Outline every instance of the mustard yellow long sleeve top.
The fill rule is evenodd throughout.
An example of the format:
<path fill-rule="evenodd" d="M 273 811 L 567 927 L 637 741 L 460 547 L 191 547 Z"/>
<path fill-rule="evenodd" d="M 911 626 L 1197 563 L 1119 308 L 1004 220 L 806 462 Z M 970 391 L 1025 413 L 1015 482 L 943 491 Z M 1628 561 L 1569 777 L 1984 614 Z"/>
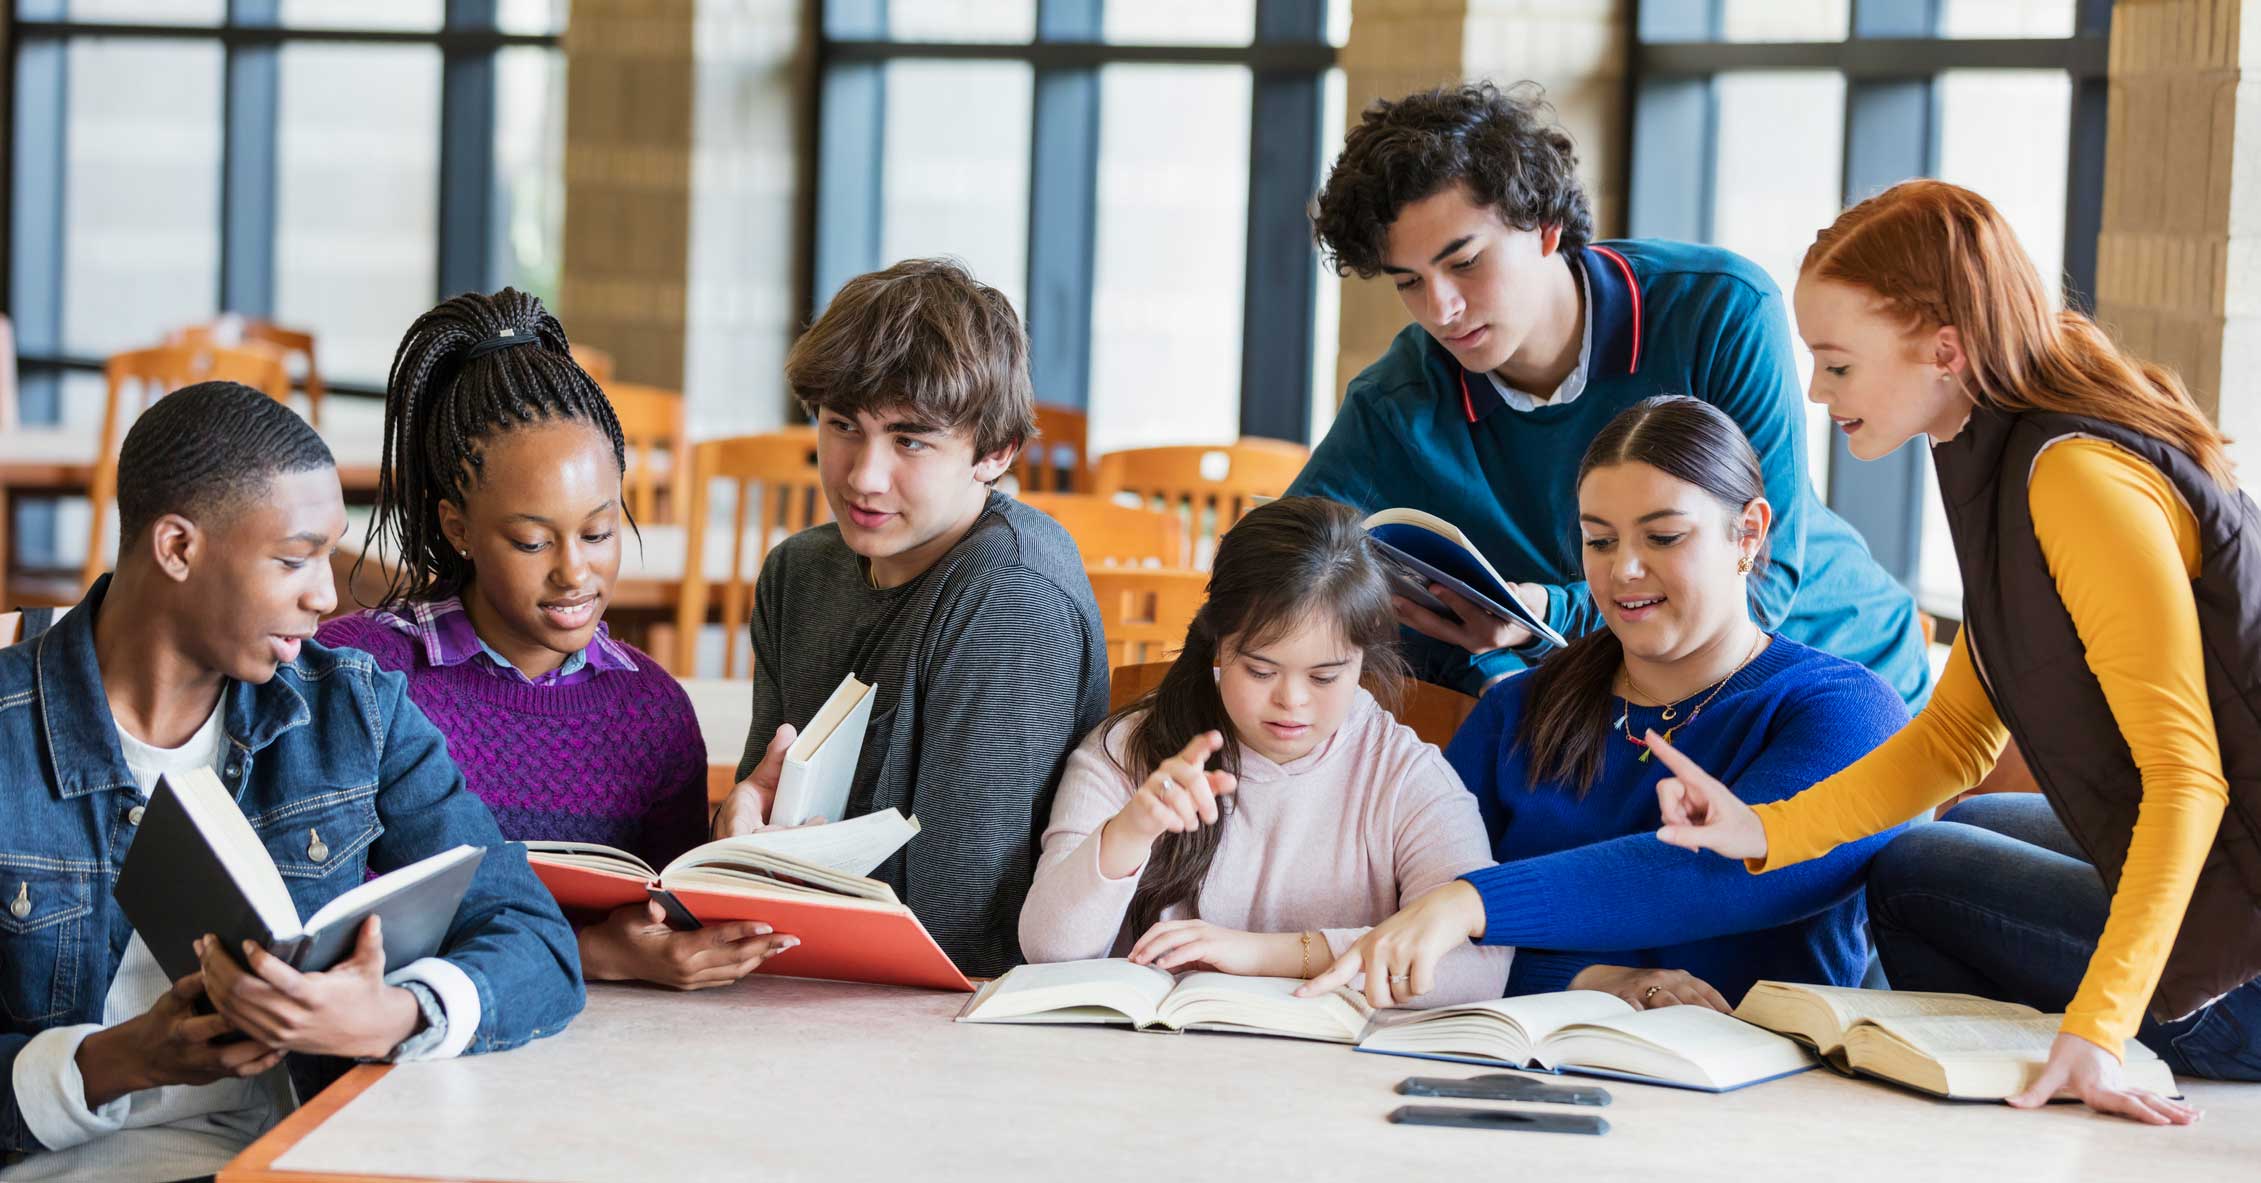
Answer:
<path fill-rule="evenodd" d="M 2039 547 L 2141 776 L 2141 801 L 2126 860 L 2095 954 L 2060 1027 L 2117 1055 L 2141 1023 L 2227 804 L 2227 788 L 2205 683 L 2199 621 L 2191 585 L 2201 562 L 2195 516 L 2162 473 L 2131 453 L 2101 440 L 2073 439 L 2048 448 L 2035 463 L 2028 489 Z M 1756 808 L 1766 831 L 1768 856 L 1749 865 L 1757 872 L 1800 862 L 1919 814 L 1978 783 L 1992 767 L 2008 737 L 1975 672 L 1966 640 L 1959 635 L 1932 700 L 1908 727 L 1860 761 L 1794 798 Z"/>

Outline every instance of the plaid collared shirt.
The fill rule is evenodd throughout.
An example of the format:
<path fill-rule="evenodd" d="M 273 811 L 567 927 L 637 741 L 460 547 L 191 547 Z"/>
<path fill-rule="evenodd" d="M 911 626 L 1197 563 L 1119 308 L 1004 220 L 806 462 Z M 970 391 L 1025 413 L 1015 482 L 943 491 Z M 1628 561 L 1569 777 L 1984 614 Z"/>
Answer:
<path fill-rule="evenodd" d="M 546 687 L 577 685 L 607 671 L 635 672 L 638 668 L 623 645 L 610 639 L 607 626 L 600 620 L 591 642 L 552 671 L 531 679 L 480 638 L 459 598 L 449 597 L 435 601 L 407 603 L 377 615 L 388 624 L 419 641 L 427 661 L 434 667 L 449 667 L 483 657 L 481 668 L 498 677 L 511 678 L 530 685 Z"/>

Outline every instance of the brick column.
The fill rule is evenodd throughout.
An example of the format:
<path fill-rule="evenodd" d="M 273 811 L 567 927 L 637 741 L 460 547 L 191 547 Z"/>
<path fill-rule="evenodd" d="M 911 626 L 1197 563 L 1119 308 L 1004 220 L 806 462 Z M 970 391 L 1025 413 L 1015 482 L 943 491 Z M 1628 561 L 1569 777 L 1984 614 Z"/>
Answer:
<path fill-rule="evenodd" d="M 2243 22 L 2238 0 L 2120 0 L 2113 12 L 2104 212 L 2099 243 L 2097 317 L 2132 352 L 2174 367 L 2220 426 L 2237 441 L 2232 450 L 2248 473 L 2261 471 L 2261 78 L 2246 77 L 2243 66 L 2261 61 L 2261 21 Z"/>
<path fill-rule="evenodd" d="M 801 202 L 808 187 L 802 142 L 810 46 L 800 0 L 576 0 L 567 36 L 566 217 L 560 312 L 574 338 L 613 352 L 621 379 L 683 390 L 693 438 L 760 430 L 785 421 L 782 358 L 798 326 Z"/>
<path fill-rule="evenodd" d="M 1627 113 L 1623 85 L 1630 31 L 1629 6 L 1624 0 L 1340 0 L 1352 3 L 1351 32 L 1339 59 L 1345 74 L 1346 129 L 1371 102 L 1465 79 L 1487 78 L 1504 86 L 1527 79 L 1541 84 L 1579 147 L 1583 177 L 1594 202 L 1598 230 L 1605 235 L 1622 230 L 1625 184 L 1622 144 Z M 1338 395 L 1410 320 L 1387 280 L 1342 280 L 1337 377 Z"/>

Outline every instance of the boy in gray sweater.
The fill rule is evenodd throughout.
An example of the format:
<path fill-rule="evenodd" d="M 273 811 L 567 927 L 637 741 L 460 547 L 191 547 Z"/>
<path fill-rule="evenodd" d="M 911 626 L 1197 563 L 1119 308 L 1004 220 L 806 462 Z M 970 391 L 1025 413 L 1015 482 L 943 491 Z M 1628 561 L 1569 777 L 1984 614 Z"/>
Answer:
<path fill-rule="evenodd" d="M 1018 916 L 1032 876 L 1036 846 L 1065 757 L 1108 708 L 1108 665 L 1095 601 L 1074 541 L 1053 519 L 992 490 L 1035 427 L 1025 333 L 1008 300 L 949 260 L 911 260 L 848 282 L 788 354 L 787 382 L 817 422 L 820 477 L 834 521 L 797 534 L 767 556 L 757 582 L 753 615 L 753 717 L 736 787 L 716 815 L 716 836 L 748 832 L 766 824 L 785 750 L 847 673 L 876 686 L 876 697 L 848 803 L 850 816 L 892 807 L 921 820 L 920 836 L 872 874 L 892 887 L 965 974 L 992 977 L 1019 963 Z"/>

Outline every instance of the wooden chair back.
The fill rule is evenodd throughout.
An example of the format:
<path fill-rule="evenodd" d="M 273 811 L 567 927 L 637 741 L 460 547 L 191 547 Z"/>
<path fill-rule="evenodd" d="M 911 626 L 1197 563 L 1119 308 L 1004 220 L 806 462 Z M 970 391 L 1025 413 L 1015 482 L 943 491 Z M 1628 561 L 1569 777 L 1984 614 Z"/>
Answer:
<path fill-rule="evenodd" d="M 762 556 L 778 542 L 806 528 L 830 520 L 815 457 L 816 431 L 809 427 L 793 427 L 774 432 L 704 441 L 690 448 L 689 496 L 683 522 L 686 533 L 685 563 L 680 587 L 673 672 L 679 678 L 694 676 L 698 637 L 708 620 L 710 600 L 719 598 L 725 639 L 723 678 L 740 677 L 738 658 L 750 615 L 752 595 Z M 721 541 L 708 538 L 709 529 L 716 524 L 710 493 L 717 481 L 727 482 L 734 491 L 728 532 Z M 709 548 L 724 546 L 729 550 L 728 572 L 718 589 L 711 584 L 705 559 Z"/>
<path fill-rule="evenodd" d="M 1128 506 L 1089 493 L 1022 493 L 1019 500 L 1059 521 L 1075 542 L 1087 567 L 1140 567 L 1187 568 L 1189 564 L 1183 525 L 1176 515 L 1149 508 Z"/>
<path fill-rule="evenodd" d="M 686 508 L 690 467 L 683 398 L 680 392 L 632 383 L 615 383 L 604 388 L 622 431 L 626 452 L 625 495 L 634 517 L 639 524 L 659 524 L 674 521 Z"/>
<path fill-rule="evenodd" d="M 1399 721 L 1412 729 L 1422 741 L 1443 749 L 1478 703 L 1476 699 L 1456 690 L 1420 681 L 1408 681 L 1406 688 L 1406 701 L 1397 716 Z M 1170 665 L 1166 660 L 1149 663 L 1115 667 L 1110 672 L 1110 711 L 1129 705 L 1159 685 Z"/>
<path fill-rule="evenodd" d="M 1188 627 L 1206 597 L 1207 574 L 1184 570 L 1086 567 L 1098 607 L 1111 668 L 1163 660 L 1182 647 Z"/>
<path fill-rule="evenodd" d="M 231 314 L 208 323 L 178 330 L 168 337 L 168 344 L 268 348 L 279 353 L 287 366 L 296 362 L 302 372 L 296 383 L 307 394 L 307 420 L 317 428 L 321 427 L 326 388 L 317 361 L 313 333 Z"/>
<path fill-rule="evenodd" d="M 273 349 L 182 344 L 128 351 L 110 356 L 106 364 L 107 391 L 101 438 L 89 487 L 90 508 L 87 551 L 81 574 L 81 589 L 89 588 L 107 567 L 105 543 L 116 492 L 118 455 L 127 420 L 138 415 L 156 399 L 187 385 L 214 380 L 233 381 L 257 389 L 287 406 L 292 386 L 284 363 Z"/>
<path fill-rule="evenodd" d="M 1012 467 L 1020 493 L 1087 493 L 1091 488 L 1091 474 L 1087 460 L 1088 414 L 1082 410 L 1039 403 L 1034 407 L 1038 436 L 1025 445 Z"/>
<path fill-rule="evenodd" d="M 573 359 L 591 379 L 608 389 L 616 371 L 614 358 L 608 351 L 586 345 L 576 344 L 570 347 L 570 354 Z"/>
<path fill-rule="evenodd" d="M 1173 446 L 1135 449 L 1106 454 L 1098 459 L 1095 483 L 1097 494 L 1121 500 L 1135 497 L 1138 502 L 1181 515 L 1193 540 L 1197 565 L 1213 549 L 1214 541 L 1260 502 L 1282 496 L 1309 457 L 1308 448 L 1286 441 L 1246 438 L 1234 444 L 1207 446 Z"/>

